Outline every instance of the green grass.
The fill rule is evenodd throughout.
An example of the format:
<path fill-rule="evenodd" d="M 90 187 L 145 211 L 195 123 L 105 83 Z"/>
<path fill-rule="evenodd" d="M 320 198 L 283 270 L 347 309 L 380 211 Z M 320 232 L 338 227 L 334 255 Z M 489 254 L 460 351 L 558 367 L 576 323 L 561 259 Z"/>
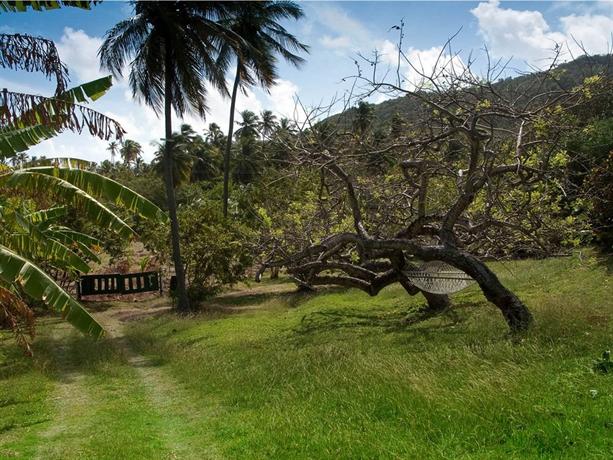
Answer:
<path fill-rule="evenodd" d="M 443 316 L 404 327 L 401 319 L 416 313 L 423 299 L 407 296 L 401 288 L 390 287 L 374 298 L 353 290 L 330 289 L 315 295 L 290 293 L 287 283 L 268 283 L 261 289 L 252 284 L 246 292 L 214 299 L 203 313 L 190 319 L 169 315 L 127 324 L 127 348 L 109 340 L 96 344 L 49 325 L 42 329 L 53 336 L 37 343 L 37 357 L 32 363 L 13 354 L 8 343 L 0 343 L 5 362 L 0 369 L 0 456 L 58 458 L 65 447 L 70 458 L 438 458 L 609 458 L 613 449 L 613 376 L 592 372 L 592 362 L 613 345 L 613 294 L 610 261 L 575 256 L 571 258 L 491 264 L 500 276 L 530 307 L 537 323 L 524 337 L 509 337 L 501 315 L 472 287 L 454 296 L 455 309 Z M 74 377 L 85 396 L 80 400 L 64 395 L 68 402 L 57 402 L 65 375 Z M 139 369 L 124 350 L 147 356 L 147 369 Z M 159 388 L 149 388 L 158 378 Z"/>

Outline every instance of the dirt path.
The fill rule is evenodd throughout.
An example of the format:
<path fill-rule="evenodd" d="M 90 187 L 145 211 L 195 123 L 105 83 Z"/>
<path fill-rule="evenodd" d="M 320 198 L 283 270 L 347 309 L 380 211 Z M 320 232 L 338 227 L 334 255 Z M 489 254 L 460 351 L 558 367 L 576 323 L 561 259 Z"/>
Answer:
<path fill-rule="evenodd" d="M 62 364 L 61 372 L 57 377 L 57 382 L 51 398 L 56 416 L 48 429 L 41 434 L 42 442 L 37 450 L 35 459 L 44 459 L 53 457 L 53 452 L 51 446 L 53 440 L 61 436 L 64 432 L 68 432 L 68 427 L 79 423 L 82 415 L 92 403 L 89 396 L 89 392 L 85 391 L 83 381 L 85 377 L 70 361 L 70 345 L 62 344 L 55 349 L 53 353 L 57 362 Z M 52 340 L 59 342 L 71 331 L 71 326 L 62 322 L 53 326 L 51 336 Z"/>
<path fill-rule="evenodd" d="M 183 390 L 177 381 L 148 358 L 134 351 L 130 346 L 124 335 L 124 328 L 129 327 L 129 323 L 145 317 L 154 316 L 167 312 L 170 308 L 165 306 L 145 310 L 133 308 L 110 309 L 97 316 L 110 337 L 117 339 L 116 343 L 125 355 L 128 362 L 135 371 L 145 390 L 149 403 L 153 406 L 163 419 L 163 428 L 160 434 L 169 453 L 169 458 L 186 459 L 221 458 L 211 448 L 204 453 L 194 445 L 194 435 L 199 432 L 198 421 L 194 415 L 202 416 L 201 409 L 193 410 L 196 404 L 190 394 Z"/>
<path fill-rule="evenodd" d="M 108 310 L 93 313 L 107 331 L 106 337 L 97 343 L 80 335 L 64 322 L 50 323 L 47 328 L 48 372 L 55 385 L 48 400 L 51 418 L 46 428 L 34 435 L 35 459 L 50 459 L 79 458 L 86 459 L 144 459 L 149 458 L 172 459 L 215 459 L 223 457 L 215 448 L 216 444 L 213 434 L 215 401 L 204 402 L 180 384 L 173 376 L 169 366 L 142 355 L 133 348 L 124 332 L 139 320 L 167 313 L 170 308 L 165 299 L 161 299 L 133 302 L 129 300 L 109 303 Z M 263 307 L 268 300 L 278 295 L 292 295 L 296 286 L 289 284 L 268 286 L 264 284 L 247 286 L 219 296 L 207 306 L 229 315 Z"/>
<path fill-rule="evenodd" d="M 53 419 L 46 431 L 40 433 L 36 459 L 67 458 L 100 458 L 94 453 L 100 451 L 99 445 L 104 444 L 110 458 L 141 458 L 204 459 L 221 457 L 212 447 L 214 442 L 208 442 L 207 412 L 172 376 L 156 363 L 133 350 L 124 335 L 124 328 L 129 327 L 130 322 L 146 316 L 161 314 L 169 307 L 145 309 L 133 307 L 118 307 L 94 314 L 107 330 L 106 345 L 120 362 L 121 370 L 119 376 L 113 377 L 114 370 L 109 371 L 111 379 L 90 370 L 74 357 L 78 345 L 66 340 L 72 332 L 69 325 L 59 324 L 53 326 L 50 338 L 61 345 L 53 352 L 54 364 L 57 368 L 57 382 L 51 398 L 53 405 Z M 130 436 L 141 437 L 140 441 L 151 449 L 149 453 L 137 450 L 138 440 L 134 439 L 134 452 L 129 451 Z M 125 432 L 124 447 L 121 441 L 112 439 L 113 433 Z M 118 445 L 115 454 L 110 447 L 114 442 Z"/>

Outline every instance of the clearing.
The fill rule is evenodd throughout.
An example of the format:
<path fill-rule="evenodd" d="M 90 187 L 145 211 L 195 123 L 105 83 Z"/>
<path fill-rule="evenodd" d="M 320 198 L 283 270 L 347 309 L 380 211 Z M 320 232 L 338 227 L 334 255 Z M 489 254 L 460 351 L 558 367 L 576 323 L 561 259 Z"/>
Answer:
<path fill-rule="evenodd" d="M 510 339 L 499 312 L 485 302 L 475 286 L 453 296 L 454 308 L 443 316 L 407 326 L 401 321 L 422 303 L 421 297 L 407 297 L 399 287 L 390 287 L 374 298 L 354 290 L 328 288 L 317 294 L 295 294 L 293 285 L 283 280 L 241 286 L 208 302 L 201 313 L 190 318 L 178 318 L 169 311 L 164 299 L 89 305 L 106 327 L 109 335 L 98 343 L 81 336 L 61 321 L 47 318 L 40 321 L 34 359 L 23 358 L 8 335 L 0 335 L 0 458 L 90 458 L 94 459 L 195 458 L 609 458 L 613 448 L 613 376 L 592 371 L 593 361 L 613 345 L 612 260 L 578 254 L 569 258 L 491 264 L 498 274 L 532 308 L 537 324 L 527 336 Z"/>

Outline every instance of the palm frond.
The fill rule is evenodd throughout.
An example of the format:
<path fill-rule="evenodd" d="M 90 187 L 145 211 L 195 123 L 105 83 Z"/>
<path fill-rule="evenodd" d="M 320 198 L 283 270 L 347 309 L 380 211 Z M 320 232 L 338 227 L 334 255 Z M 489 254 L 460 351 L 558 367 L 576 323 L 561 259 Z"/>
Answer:
<path fill-rule="evenodd" d="M 57 206 L 54 207 L 33 212 L 25 216 L 32 224 L 46 223 L 57 219 L 66 215 L 68 209 L 64 206 Z"/>
<path fill-rule="evenodd" d="M 67 227 L 54 225 L 47 230 L 53 234 L 53 236 L 59 239 L 68 238 L 63 240 L 64 242 L 71 241 L 78 242 L 91 247 L 96 246 L 102 246 L 102 241 L 90 235 L 85 234 L 71 229 Z"/>
<path fill-rule="evenodd" d="M 102 227 L 113 231 L 125 237 L 131 237 L 135 232 L 120 218 L 100 202 L 84 191 L 65 180 L 55 176 L 29 170 L 18 170 L 0 176 L 0 184 L 20 190 L 25 193 L 37 194 L 41 193 L 55 195 L 59 199 L 74 205 L 81 211 L 93 222 Z"/>
<path fill-rule="evenodd" d="M 97 163 L 86 160 L 78 158 L 64 157 L 56 157 L 54 158 L 43 158 L 37 159 L 27 162 L 23 165 L 25 169 L 26 168 L 40 166 L 51 166 L 61 168 L 66 168 L 71 169 L 75 168 L 80 169 L 93 169 Z"/>
<path fill-rule="evenodd" d="M 54 267 L 66 271 L 77 271 L 87 273 L 91 270 L 86 261 L 65 245 L 55 240 L 48 238 L 42 233 L 35 230 L 28 234 L 15 234 L 11 235 L 3 241 L 4 245 L 19 254 L 32 260 L 48 263 Z"/>
<path fill-rule="evenodd" d="M 123 128 L 115 121 L 103 114 L 80 104 L 96 100 L 108 91 L 112 85 L 112 78 L 108 76 L 78 86 L 65 91 L 53 98 L 27 94 L 10 92 L 5 90 L 0 98 L 4 103 L 0 108 L 0 158 L 12 156 L 56 135 L 63 130 L 67 129 L 80 133 L 86 128 L 91 135 L 107 140 L 112 137 L 121 138 L 124 133 Z"/>
<path fill-rule="evenodd" d="M 74 250 L 80 252 L 85 257 L 98 263 L 100 263 L 100 259 L 98 255 L 95 251 L 99 252 L 102 242 L 95 238 L 85 234 L 63 227 L 53 226 L 43 231 L 48 237 L 60 242 Z"/>
<path fill-rule="evenodd" d="M 2 0 L 0 3 L 0 12 L 26 12 L 30 8 L 36 11 L 50 10 L 57 9 L 63 6 L 80 8 L 90 10 L 91 6 L 100 3 L 101 0 L 94 0 L 90 1 L 84 0 L 69 1 L 59 0 L 42 0 L 20 1 L 10 1 Z"/>
<path fill-rule="evenodd" d="M 33 146 L 43 141 L 54 137 L 59 131 L 51 126 L 37 125 L 23 128 L 0 128 L 0 158 L 5 158 L 14 156 L 20 152 L 24 152 Z"/>
<path fill-rule="evenodd" d="M 23 128 L 40 125 L 48 126 L 57 130 L 68 129 L 81 133 L 84 128 L 88 129 L 91 134 L 105 140 L 109 139 L 114 135 L 119 138 L 123 135 L 124 131 L 118 123 L 106 116 L 80 104 L 101 97 L 112 85 L 111 77 L 107 76 L 71 89 L 51 98 L 37 95 L 14 92 L 6 90 L 2 92 L 2 101 L 0 117 L 0 127 L 7 130 Z"/>

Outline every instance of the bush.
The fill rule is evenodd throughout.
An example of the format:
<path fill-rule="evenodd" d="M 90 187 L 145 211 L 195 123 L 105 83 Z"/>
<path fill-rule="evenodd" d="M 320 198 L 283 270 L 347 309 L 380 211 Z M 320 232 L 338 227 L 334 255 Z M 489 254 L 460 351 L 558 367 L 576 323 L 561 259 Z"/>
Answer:
<path fill-rule="evenodd" d="M 181 232 L 181 246 L 183 262 L 186 269 L 186 279 L 188 286 L 188 293 L 191 300 L 199 301 L 220 291 L 224 286 L 233 284 L 242 279 L 247 268 L 251 266 L 253 260 L 251 247 L 252 231 L 247 227 L 230 219 L 224 220 L 220 210 L 220 203 L 201 198 L 179 208 L 178 214 Z M 160 253 L 163 261 L 171 261 L 169 227 L 159 228 L 147 229 L 142 236 L 147 248 Z"/>

